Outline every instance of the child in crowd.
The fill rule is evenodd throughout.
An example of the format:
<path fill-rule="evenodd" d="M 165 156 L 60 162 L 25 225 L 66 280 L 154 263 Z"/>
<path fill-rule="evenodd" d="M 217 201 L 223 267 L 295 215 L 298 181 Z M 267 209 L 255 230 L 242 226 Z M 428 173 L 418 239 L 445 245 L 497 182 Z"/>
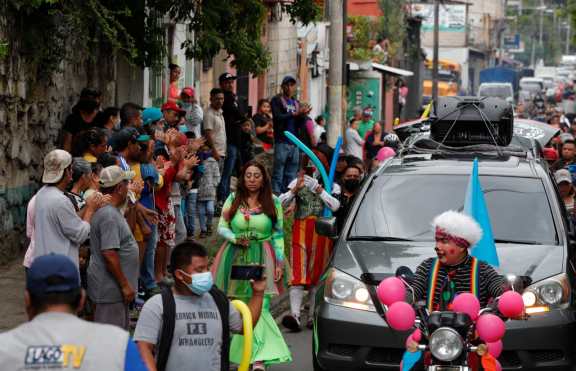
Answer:
<path fill-rule="evenodd" d="M 212 154 L 214 150 L 211 142 L 207 141 L 198 152 L 198 157 L 201 162 L 203 173 L 199 180 L 197 200 L 197 205 L 200 227 L 201 231 L 199 237 L 201 239 L 212 233 L 212 221 L 214 217 L 214 206 L 216 199 L 216 188 L 220 181 L 220 174 L 218 164 Z"/>

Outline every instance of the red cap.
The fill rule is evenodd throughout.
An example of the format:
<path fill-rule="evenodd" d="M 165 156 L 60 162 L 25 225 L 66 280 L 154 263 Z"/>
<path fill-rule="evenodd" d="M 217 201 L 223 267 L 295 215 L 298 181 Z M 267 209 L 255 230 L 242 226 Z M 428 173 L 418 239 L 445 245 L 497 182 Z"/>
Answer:
<path fill-rule="evenodd" d="M 184 94 L 190 97 L 194 97 L 195 95 L 195 91 L 193 87 L 186 87 L 182 89 L 181 94 Z"/>
<path fill-rule="evenodd" d="M 543 151 L 543 153 L 545 160 L 550 161 L 554 161 L 558 160 L 559 156 L 557 151 L 553 148 L 544 148 Z"/>
<path fill-rule="evenodd" d="M 161 111 L 171 110 L 176 112 L 179 113 L 185 113 L 185 111 L 180 108 L 175 102 L 168 102 L 164 104 L 163 104 L 161 108 Z"/>

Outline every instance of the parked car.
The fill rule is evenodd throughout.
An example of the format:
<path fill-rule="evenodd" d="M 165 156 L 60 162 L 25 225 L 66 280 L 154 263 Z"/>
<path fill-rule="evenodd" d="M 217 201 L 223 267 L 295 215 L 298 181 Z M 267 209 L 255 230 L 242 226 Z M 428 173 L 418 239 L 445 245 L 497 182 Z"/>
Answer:
<path fill-rule="evenodd" d="M 426 258 L 434 256 L 434 236 L 429 223 L 435 216 L 446 210 L 462 210 L 468 181 L 474 157 L 478 158 L 480 179 L 489 211 L 500 262 L 499 273 L 503 275 L 530 276 L 531 282 L 524 292 L 534 293 L 535 301 L 526 303 L 531 317 L 526 321 L 509 321 L 503 342 L 504 350 L 499 359 L 504 369 L 531 370 L 569 370 L 574 362 L 576 317 L 573 289 L 575 283 L 574 260 L 575 234 L 546 163 L 538 154 L 536 141 L 532 140 L 530 148 L 512 151 L 505 150 L 469 153 L 464 148 L 461 152 L 423 151 L 409 151 L 386 162 L 364 182 L 341 231 L 335 231 L 332 220 L 321 220 L 316 224 L 319 233 L 337 238 L 333 256 L 316 295 L 315 328 L 312 350 L 315 370 L 397 370 L 405 349 L 405 340 L 408 334 L 394 331 L 385 322 L 382 308 L 375 295 L 376 277 L 392 276 L 400 265 L 414 269 Z"/>

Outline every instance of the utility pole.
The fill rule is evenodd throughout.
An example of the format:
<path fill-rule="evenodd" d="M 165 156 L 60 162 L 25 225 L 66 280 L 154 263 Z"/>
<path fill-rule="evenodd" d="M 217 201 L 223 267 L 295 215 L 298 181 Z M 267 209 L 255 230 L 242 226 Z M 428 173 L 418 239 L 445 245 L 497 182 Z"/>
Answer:
<path fill-rule="evenodd" d="M 329 79 L 328 89 L 329 95 L 328 99 L 330 120 L 327 130 L 327 139 L 330 146 L 334 147 L 339 136 L 342 135 L 343 129 L 344 114 L 343 109 L 343 77 L 345 68 L 343 55 L 344 53 L 343 47 L 344 43 L 344 13 L 346 0 L 331 0 L 329 4 L 330 33 L 329 36 L 329 53 L 330 63 L 328 81 Z"/>
<path fill-rule="evenodd" d="M 434 19 L 433 42 L 433 54 L 432 83 L 432 98 L 433 102 L 437 102 L 438 96 L 438 70 L 439 48 L 439 0 L 434 0 Z"/>
<path fill-rule="evenodd" d="M 545 6 L 544 5 L 543 0 L 541 0 L 540 3 L 540 10 L 539 29 L 539 45 L 541 49 L 543 46 L 543 15 L 545 10 Z"/>
<path fill-rule="evenodd" d="M 571 34 L 571 20 L 568 20 L 567 25 L 566 37 L 566 41 L 565 54 L 568 55 L 570 54 L 570 50 Z"/>

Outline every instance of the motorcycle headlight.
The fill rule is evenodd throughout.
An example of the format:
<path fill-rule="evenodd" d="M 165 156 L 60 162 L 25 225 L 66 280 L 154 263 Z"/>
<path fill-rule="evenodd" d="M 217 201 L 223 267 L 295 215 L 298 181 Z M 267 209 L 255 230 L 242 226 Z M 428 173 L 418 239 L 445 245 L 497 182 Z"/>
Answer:
<path fill-rule="evenodd" d="M 429 343 L 429 348 L 433 356 L 438 360 L 446 362 L 453 361 L 461 355 L 464 347 L 464 343 L 462 338 L 453 328 L 443 327 L 438 329 L 430 336 Z"/>
<path fill-rule="evenodd" d="M 376 311 L 370 296 L 368 289 L 364 283 L 357 279 L 336 269 L 331 269 L 328 273 L 324 294 L 325 301 L 331 304 L 338 305 L 354 309 L 369 311 Z"/>

